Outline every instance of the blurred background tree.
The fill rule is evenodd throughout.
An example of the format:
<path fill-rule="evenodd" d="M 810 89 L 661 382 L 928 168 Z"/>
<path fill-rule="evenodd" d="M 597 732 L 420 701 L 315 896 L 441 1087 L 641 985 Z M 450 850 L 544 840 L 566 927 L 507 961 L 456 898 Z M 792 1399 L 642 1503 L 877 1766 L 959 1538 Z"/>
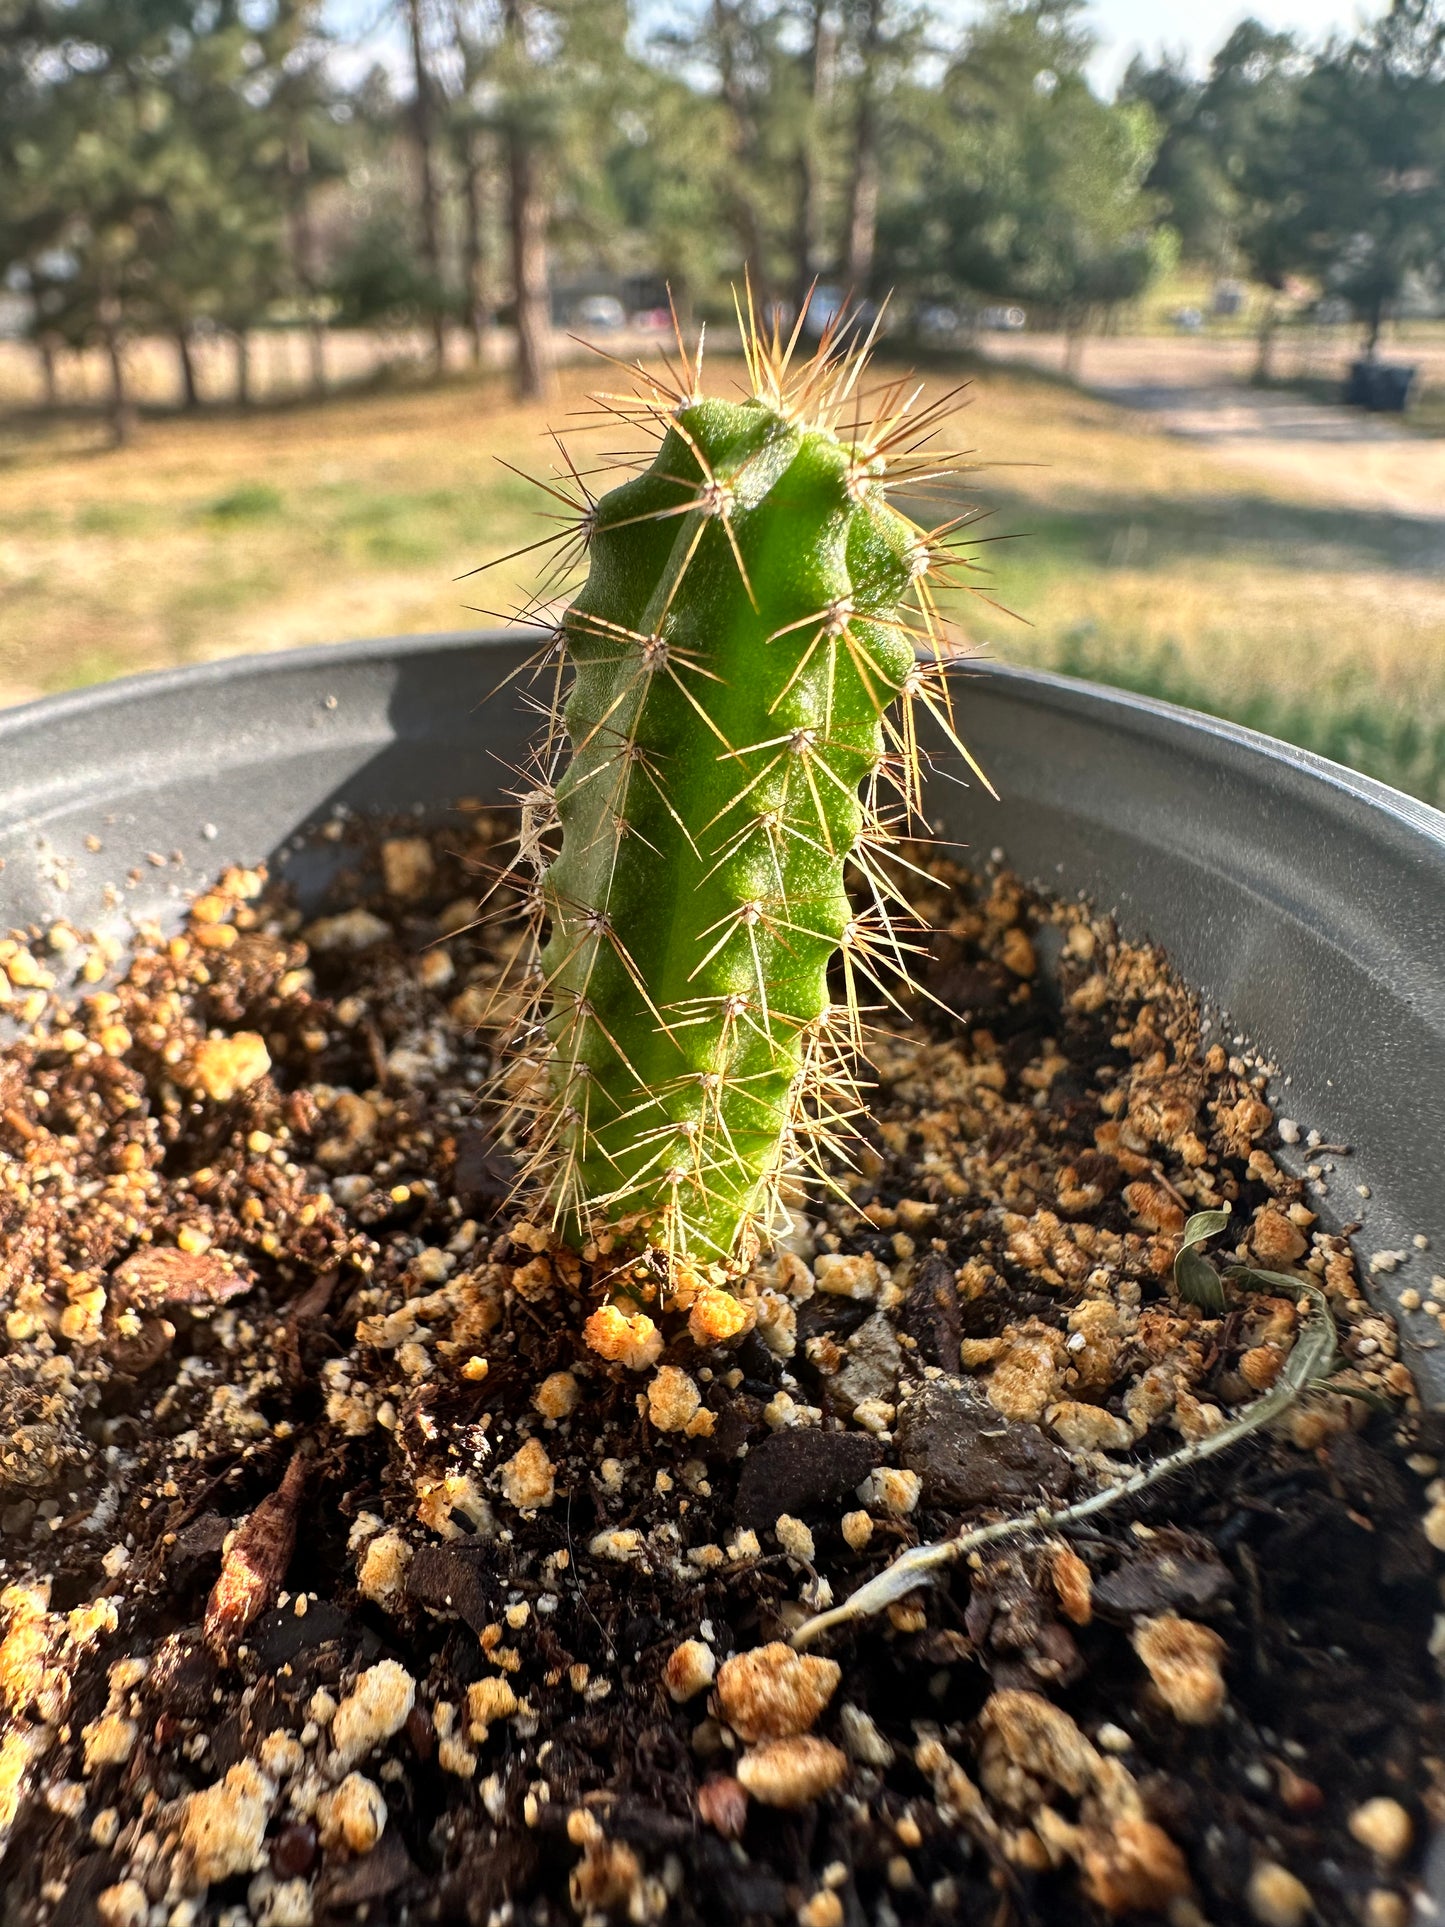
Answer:
<path fill-rule="evenodd" d="M 1326 289 L 1346 300 L 1365 331 L 1366 351 L 1373 354 L 1383 324 L 1413 276 L 1438 285 L 1445 268 L 1445 14 L 1435 0 L 1397 0 L 1386 14 L 1350 41 L 1333 41 L 1300 79 L 1297 121 L 1280 163 L 1295 257 Z"/>
<path fill-rule="evenodd" d="M 265 13 L 234 0 L 31 0 L 11 7 L 0 42 L 0 227 L 9 279 L 32 293 L 32 331 L 47 365 L 57 345 L 103 344 L 110 370 L 113 437 L 125 440 L 132 414 L 125 373 L 125 342 L 140 333 L 164 333 L 177 346 L 184 403 L 199 399 L 191 348 L 198 328 L 225 328 L 237 341 L 237 398 L 246 400 L 248 331 L 286 291 L 288 254 L 284 210 L 291 127 L 319 98 L 325 85 L 314 0 L 270 0 Z"/>
<path fill-rule="evenodd" d="M 1091 89 L 1084 69 L 1094 43 L 1079 24 L 1080 0 L 994 0 L 950 64 L 927 118 L 927 133 L 910 194 L 892 206 L 890 263 L 901 286 L 927 281 L 938 295 L 959 301 L 977 293 L 1044 309 L 1077 344 L 1090 319 L 1139 293 L 1177 255 L 1177 237 L 1163 219 L 1164 203 L 1144 185 L 1158 146 L 1160 129 L 1152 110 L 1140 100 L 1103 103 Z"/>
<path fill-rule="evenodd" d="M 230 399 L 245 404 L 256 330 L 304 327 L 311 390 L 327 386 L 327 335 L 334 324 L 423 340 L 437 373 L 459 328 L 477 364 L 508 342 L 520 392 L 547 389 L 554 333 L 589 290 L 634 310 L 656 308 L 666 284 L 685 313 L 727 313 L 730 284 L 746 276 L 760 305 L 791 315 L 820 281 L 819 312 L 895 290 L 894 326 L 943 310 L 964 330 L 993 303 L 1019 307 L 1080 343 L 1182 260 L 1202 272 L 1346 303 L 1369 346 L 1405 300 L 1445 289 L 1445 22 L 1441 0 L 1397 0 L 1376 22 L 1314 50 L 1251 19 L 1236 27 L 1200 76 L 1171 60 L 1133 63 L 1112 99 L 1091 80 L 1093 44 L 1078 0 L 988 0 L 967 26 L 932 0 L 683 0 L 664 11 L 641 0 L 392 0 L 389 52 L 369 68 L 343 56 L 315 0 L 0 0 L 0 278 L 23 301 L 47 396 L 55 399 L 57 355 L 87 344 L 104 349 L 115 438 L 132 419 L 126 345 L 142 334 L 171 342 L 183 406 L 207 399 L 196 350 L 224 335 L 233 345 Z M 1263 362 L 1280 308 L 1259 301 Z"/>

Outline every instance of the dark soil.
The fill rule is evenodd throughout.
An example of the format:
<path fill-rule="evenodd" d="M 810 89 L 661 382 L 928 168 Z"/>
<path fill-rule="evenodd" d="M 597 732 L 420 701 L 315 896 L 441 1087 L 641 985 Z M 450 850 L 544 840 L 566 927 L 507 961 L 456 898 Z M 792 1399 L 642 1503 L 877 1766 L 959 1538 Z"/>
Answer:
<path fill-rule="evenodd" d="M 1440 1596 L 1423 1523 L 1436 1470 L 1390 1322 L 1367 1305 L 1348 1242 L 1313 1217 L 1331 1172 L 1308 1186 L 1280 1170 L 1263 1066 L 1211 1040 L 1157 953 L 1121 944 L 1106 919 L 940 865 L 918 908 L 935 936 L 927 1003 L 877 1039 L 878 1103 L 844 1198 L 800 1197 L 792 1237 L 742 1287 L 750 1329 L 710 1346 L 707 1281 L 664 1300 L 646 1275 L 627 1280 L 625 1358 L 604 1359 L 583 1334 L 603 1286 L 509 1201 L 512 1165 L 476 1095 L 495 1068 L 480 1021 L 515 933 L 507 922 L 468 924 L 497 825 L 475 812 L 431 840 L 362 850 L 335 890 L 342 922 L 312 925 L 247 874 L 226 877 L 175 941 L 150 931 L 115 992 L 85 989 L 86 942 L 35 931 L 6 965 L 29 1032 L 0 1055 L 0 1480 L 3 1917 L 8 1926 L 303 1927 L 314 1921 L 793 1923 L 813 1927 L 1166 1919 L 1404 1926 L 1424 1838 L 1445 1799 L 1432 1627 Z M 1170 1273 L 1186 1212 L 1210 1204 L 1232 1213 L 1217 1249 L 1321 1284 L 1340 1327 L 1349 1388 L 1311 1396 L 1279 1427 L 1071 1533 L 1019 1538 L 818 1649 L 842 1668 L 804 1742 L 777 1739 L 775 1788 L 747 1764 L 768 1748 L 707 1672 L 788 1634 L 909 1546 L 1072 1496 L 1213 1429 L 1275 1379 L 1299 1325 L 1292 1300 L 1235 1292 L 1219 1318 L 1179 1300 Z M 43 982 L 60 956 L 83 977 L 69 994 Z"/>

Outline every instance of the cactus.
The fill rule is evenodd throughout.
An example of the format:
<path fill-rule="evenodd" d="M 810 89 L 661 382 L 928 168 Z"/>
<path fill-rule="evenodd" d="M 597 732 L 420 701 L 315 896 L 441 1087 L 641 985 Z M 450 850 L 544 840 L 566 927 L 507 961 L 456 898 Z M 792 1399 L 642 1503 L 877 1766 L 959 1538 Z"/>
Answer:
<path fill-rule="evenodd" d="M 526 1182 L 545 1193 L 556 1229 L 583 1249 L 658 1249 L 696 1263 L 731 1265 L 746 1260 L 778 1212 L 780 1179 L 799 1158 L 817 1162 L 858 1102 L 851 1074 L 861 1036 L 860 989 L 904 965 L 906 945 L 888 910 L 900 897 L 883 867 L 900 826 L 879 809 L 880 786 L 891 783 L 907 815 L 917 810 L 921 770 L 911 707 L 921 701 L 951 731 L 930 576 L 949 565 L 955 521 L 926 532 L 889 503 L 889 488 L 940 473 L 938 457 L 912 453 L 942 417 L 900 386 L 884 391 L 866 428 L 858 390 L 868 351 L 827 338 L 808 362 L 752 324 L 744 330 L 751 394 L 737 401 L 701 393 L 702 347 L 666 380 L 644 373 L 634 396 L 599 398 L 612 413 L 654 430 L 660 445 L 644 470 L 597 500 L 569 492 L 590 570 L 553 636 L 558 695 L 525 808 L 518 853 L 536 866 L 530 999 L 506 1063 L 530 1151 Z M 864 877 L 870 908 L 855 914 L 844 885 L 850 861 Z"/>

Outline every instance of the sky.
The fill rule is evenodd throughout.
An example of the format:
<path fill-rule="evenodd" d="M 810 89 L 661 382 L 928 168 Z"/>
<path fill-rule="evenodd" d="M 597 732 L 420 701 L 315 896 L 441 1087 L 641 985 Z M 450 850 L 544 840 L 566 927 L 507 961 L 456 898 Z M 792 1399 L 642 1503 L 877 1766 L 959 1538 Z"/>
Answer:
<path fill-rule="evenodd" d="M 1384 9 L 1385 0 L 1196 0 L 1091 0 L 1085 16 L 1100 42 L 1090 72 L 1098 91 L 1111 95 L 1134 53 L 1182 52 L 1192 67 L 1203 72 L 1213 54 L 1239 22 L 1251 15 L 1272 28 L 1293 30 L 1309 41 L 1321 41 L 1334 31 L 1349 32 Z M 404 83 L 407 50 L 396 21 L 398 9 L 383 0 L 328 0 L 327 19 L 343 41 L 361 42 L 341 64 L 349 70 L 376 57 L 397 68 Z M 979 11 L 978 0 L 933 0 L 941 16 L 962 26 Z M 643 0 L 659 16 L 687 11 L 689 0 Z"/>
<path fill-rule="evenodd" d="M 1253 4 L 1240 4 L 1238 0 L 1109 0 L 1094 0 L 1086 15 L 1102 43 L 1092 68 L 1095 82 L 1111 92 L 1135 52 L 1156 53 L 1161 49 L 1184 51 L 1193 67 L 1201 70 L 1237 23 L 1251 15 L 1271 28 L 1295 30 L 1308 40 L 1323 40 L 1333 31 L 1352 32 L 1363 18 L 1373 18 L 1384 9 L 1379 5 L 1359 6 L 1351 0 L 1253 0 Z"/>

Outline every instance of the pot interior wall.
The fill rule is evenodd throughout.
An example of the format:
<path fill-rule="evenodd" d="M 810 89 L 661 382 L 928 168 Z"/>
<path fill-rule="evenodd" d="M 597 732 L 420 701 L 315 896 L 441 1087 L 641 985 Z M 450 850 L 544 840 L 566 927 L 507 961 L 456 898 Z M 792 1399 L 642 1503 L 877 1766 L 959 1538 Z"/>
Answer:
<path fill-rule="evenodd" d="M 983 853 L 1000 847 L 1015 867 L 1057 893 L 1081 893 L 1117 913 L 1125 935 L 1155 938 L 1222 1013 L 1225 1040 L 1246 1036 L 1282 1067 L 1276 1108 L 1357 1153 L 1339 1164 L 1326 1205 L 1337 1223 L 1363 1218 L 1362 1248 L 1407 1254 L 1374 1282 L 1390 1303 L 1445 1269 L 1445 817 L 1366 779 L 1243 731 L 1136 698 L 1040 675 L 980 666 L 959 671 L 954 687 L 961 730 L 1000 793 L 996 803 L 941 757 L 927 796 L 940 834 Z M 536 638 L 463 634 L 374 642 L 224 663 L 120 683 L 0 715 L 0 925 L 48 924 L 60 916 L 89 929 L 145 916 L 176 922 L 189 895 L 225 863 L 268 860 L 314 901 L 346 849 L 298 834 L 339 809 L 436 818 L 462 795 L 496 799 L 512 786 L 536 720 L 513 676 Z M 1399 1312 L 1423 1395 L 1445 1411 L 1445 1347 L 1432 1318 Z"/>

